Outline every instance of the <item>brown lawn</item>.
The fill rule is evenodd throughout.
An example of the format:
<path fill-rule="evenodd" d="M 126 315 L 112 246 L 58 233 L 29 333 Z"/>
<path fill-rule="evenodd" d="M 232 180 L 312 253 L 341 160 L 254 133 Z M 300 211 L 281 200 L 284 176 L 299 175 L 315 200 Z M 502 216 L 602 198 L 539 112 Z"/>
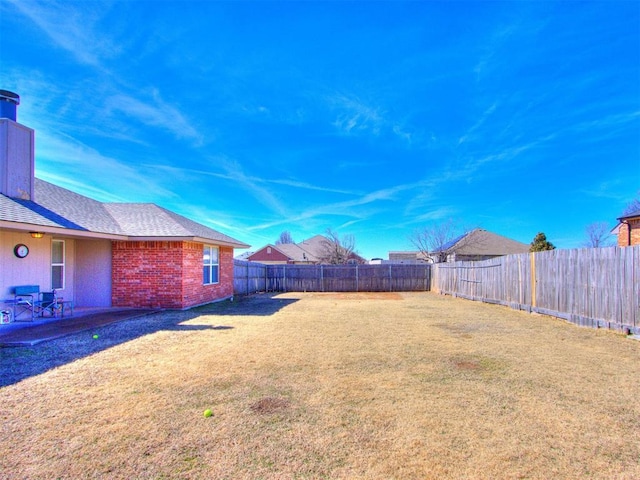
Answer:
<path fill-rule="evenodd" d="M 428 293 L 376 294 L 301 294 L 261 295 L 184 312 L 168 312 L 125 322 L 28 348 L 1 349 L 0 360 L 6 386 L 0 388 L 0 477 L 4 479 L 108 478 L 121 479 L 447 479 L 640 478 L 640 343 L 615 333 L 580 328 L 555 319 Z M 56 369 L 34 368 L 34 362 L 60 364 Z"/>

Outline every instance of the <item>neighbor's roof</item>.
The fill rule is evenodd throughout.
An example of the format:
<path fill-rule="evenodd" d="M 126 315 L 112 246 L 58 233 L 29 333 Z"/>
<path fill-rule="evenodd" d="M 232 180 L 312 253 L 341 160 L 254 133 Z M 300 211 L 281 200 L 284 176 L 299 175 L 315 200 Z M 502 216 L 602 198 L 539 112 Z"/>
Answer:
<path fill-rule="evenodd" d="M 636 210 L 628 214 L 626 214 L 618 218 L 618 220 L 622 220 L 631 218 L 640 217 L 640 210 Z"/>
<path fill-rule="evenodd" d="M 26 224 L 32 228 L 49 227 L 54 231 L 71 230 L 78 234 L 86 233 L 99 234 L 112 238 L 124 237 L 126 239 L 159 238 L 211 241 L 212 243 L 246 249 L 248 245 L 219 232 L 154 204 L 146 203 L 102 203 L 45 181 L 35 178 L 35 201 L 23 200 L 0 195 L 0 221 Z"/>
<path fill-rule="evenodd" d="M 323 256 L 323 253 L 326 248 L 327 238 L 322 235 L 318 235 L 302 241 L 295 245 L 297 246 L 308 254 L 318 259 Z"/>
<path fill-rule="evenodd" d="M 318 258 L 311 252 L 305 250 L 298 245 L 300 244 L 279 244 L 274 247 L 289 258 L 294 261 L 300 262 L 311 261 L 313 262 L 318 261 Z"/>
<path fill-rule="evenodd" d="M 475 229 L 470 232 L 455 239 L 447 244 L 443 250 L 455 249 L 456 254 L 465 255 L 503 255 L 525 253 L 529 251 L 530 246 L 528 245 L 488 231 L 481 229 Z"/>

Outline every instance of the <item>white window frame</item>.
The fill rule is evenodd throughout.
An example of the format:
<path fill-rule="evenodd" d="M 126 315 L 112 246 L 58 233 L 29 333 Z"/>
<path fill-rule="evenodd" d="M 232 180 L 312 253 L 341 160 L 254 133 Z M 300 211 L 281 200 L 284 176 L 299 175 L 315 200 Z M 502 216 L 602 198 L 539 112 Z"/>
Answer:
<path fill-rule="evenodd" d="M 52 289 L 60 290 L 64 290 L 66 285 L 66 245 L 64 240 L 53 239 L 51 245 L 52 245 L 51 252 L 51 283 Z M 53 247 L 54 243 L 60 243 L 62 248 L 62 262 L 54 262 L 53 255 L 54 249 Z M 62 271 L 61 279 L 63 285 L 59 286 L 54 285 L 54 278 L 53 271 L 54 267 L 61 267 Z"/>
<path fill-rule="evenodd" d="M 220 283 L 220 250 L 218 246 L 210 245 L 203 245 L 203 285 L 212 285 Z M 212 282 L 212 273 L 214 270 L 214 266 L 217 273 L 216 280 Z M 217 253 L 215 260 L 215 262 L 212 253 L 210 252 L 215 250 Z M 207 249 L 210 249 L 208 261 L 207 263 L 206 253 Z M 208 272 L 208 278 L 205 278 L 205 272 L 207 267 L 209 267 Z"/>

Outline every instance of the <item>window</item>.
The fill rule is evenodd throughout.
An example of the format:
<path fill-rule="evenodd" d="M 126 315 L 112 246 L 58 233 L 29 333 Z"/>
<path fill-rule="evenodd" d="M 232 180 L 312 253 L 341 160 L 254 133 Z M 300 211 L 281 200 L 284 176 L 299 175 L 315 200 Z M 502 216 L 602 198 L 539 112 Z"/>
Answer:
<path fill-rule="evenodd" d="M 219 282 L 219 252 L 218 247 L 204 245 L 203 254 L 203 284 L 214 284 Z"/>
<path fill-rule="evenodd" d="M 51 274 L 51 281 L 52 289 L 65 289 L 65 242 L 61 240 L 52 240 Z"/>

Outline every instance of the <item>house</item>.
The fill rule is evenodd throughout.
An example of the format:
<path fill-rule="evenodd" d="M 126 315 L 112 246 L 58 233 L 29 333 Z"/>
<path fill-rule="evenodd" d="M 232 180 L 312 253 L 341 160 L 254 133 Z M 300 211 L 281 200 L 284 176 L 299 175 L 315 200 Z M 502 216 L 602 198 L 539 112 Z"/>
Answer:
<path fill-rule="evenodd" d="M 479 261 L 510 254 L 529 253 L 529 245 L 508 238 L 482 229 L 474 229 L 444 244 L 441 249 L 428 255 L 423 252 L 417 251 L 389 252 L 389 261 L 395 263 L 429 263 L 443 261 L 451 262 L 458 261 Z"/>
<path fill-rule="evenodd" d="M 418 251 L 388 251 L 388 263 L 403 264 L 432 263 L 430 259 L 422 252 Z"/>
<path fill-rule="evenodd" d="M 516 241 L 500 235 L 481 229 L 474 229 L 467 233 L 462 235 L 443 246 L 442 252 L 446 254 L 448 262 L 459 261 L 479 261 L 506 255 L 528 253 L 530 245 Z"/>
<path fill-rule="evenodd" d="M 279 244 L 277 245 L 269 244 L 259 249 L 248 257 L 247 260 L 267 264 L 321 264 L 329 241 L 324 235 L 317 235 L 315 236 L 296 244 Z M 352 252 L 349 257 L 349 263 L 357 263 L 361 264 L 366 263 L 366 260 Z"/>
<path fill-rule="evenodd" d="M 640 210 L 637 210 L 618 218 L 618 225 L 611 231 L 617 234 L 617 245 L 620 247 L 636 245 L 640 245 Z"/>
<path fill-rule="evenodd" d="M 248 248 L 245 243 L 154 204 L 140 203 L 103 203 L 34 177 L 34 130 L 16 122 L 15 109 L 20 99 L 15 93 L 0 90 L 0 220 L 0 300 L 12 298 L 14 286 L 38 285 L 42 291 L 54 290 L 77 307 L 142 307 L 184 309 L 233 296 L 233 248 Z"/>
<path fill-rule="evenodd" d="M 315 264 L 319 263 L 319 259 L 296 244 L 277 244 L 279 245 L 268 244 L 247 257 L 246 260 L 266 264 Z"/>

